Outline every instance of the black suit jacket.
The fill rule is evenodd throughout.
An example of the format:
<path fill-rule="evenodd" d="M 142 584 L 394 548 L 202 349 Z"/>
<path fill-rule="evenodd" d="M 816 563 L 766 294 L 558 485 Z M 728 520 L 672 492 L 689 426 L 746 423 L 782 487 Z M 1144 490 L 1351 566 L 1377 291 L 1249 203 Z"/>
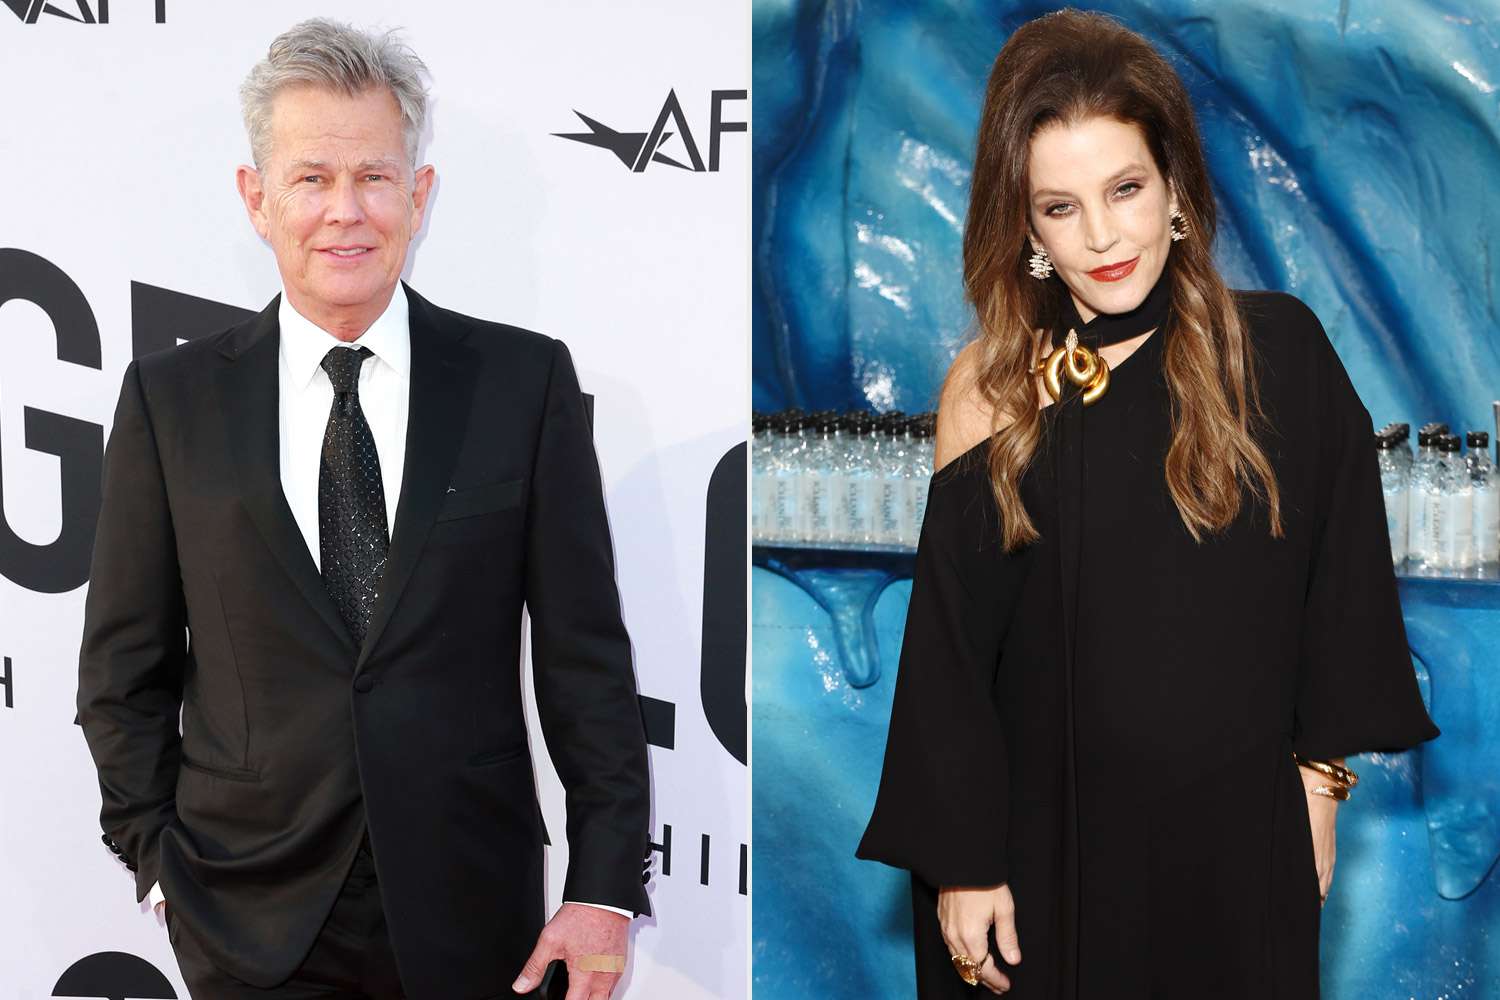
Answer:
<path fill-rule="evenodd" d="M 621 619 L 599 470 L 575 369 L 560 340 L 436 308 L 409 289 L 411 346 L 410 401 L 403 481 L 378 603 L 363 648 L 356 648 L 329 597 L 279 485 L 277 299 L 256 317 L 215 335 L 142 358 L 128 365 L 108 445 L 79 666 L 78 716 L 100 776 L 103 828 L 136 871 L 138 900 L 159 880 L 170 904 L 220 967 L 253 985 L 273 985 L 293 971 L 318 933 L 368 822 L 390 934 L 408 996 L 446 999 L 505 996 L 544 924 L 543 833 L 523 715 L 519 652 L 522 602 L 529 609 L 536 695 L 542 732 L 566 791 L 569 862 L 563 896 L 650 913 L 640 874 L 649 839 L 649 778 L 628 638 Z"/>

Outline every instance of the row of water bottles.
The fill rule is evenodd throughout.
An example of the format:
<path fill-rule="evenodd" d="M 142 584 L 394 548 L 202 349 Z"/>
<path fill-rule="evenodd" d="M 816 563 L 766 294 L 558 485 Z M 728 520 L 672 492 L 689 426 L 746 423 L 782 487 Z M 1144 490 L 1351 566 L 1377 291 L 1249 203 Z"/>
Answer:
<path fill-rule="evenodd" d="M 809 413 L 794 409 L 773 413 L 753 413 L 752 538 L 761 544 L 915 548 L 925 510 L 932 471 L 935 414 L 908 415 L 898 411 L 881 414 L 863 411 Z"/>
<path fill-rule="evenodd" d="M 1443 423 L 1430 423 L 1419 429 L 1416 455 L 1411 449 L 1409 424 L 1388 424 L 1375 435 L 1392 556 L 1397 569 L 1411 575 L 1482 578 L 1500 578 L 1500 480 L 1489 450 L 1489 434 L 1470 430 L 1463 441 Z"/>

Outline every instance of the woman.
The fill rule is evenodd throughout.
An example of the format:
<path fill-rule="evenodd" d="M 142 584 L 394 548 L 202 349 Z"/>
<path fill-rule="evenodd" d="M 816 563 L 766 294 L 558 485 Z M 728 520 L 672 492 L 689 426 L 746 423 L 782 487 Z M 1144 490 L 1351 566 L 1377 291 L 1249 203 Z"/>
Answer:
<path fill-rule="evenodd" d="M 1064 10 L 1021 26 L 998 55 L 982 110 L 964 246 L 965 281 L 980 333 L 952 365 L 939 406 L 937 464 L 917 557 L 881 787 L 858 855 L 912 870 L 919 996 L 969 996 L 981 985 L 1026 1000 L 1317 997 L 1319 909 L 1332 883 L 1335 811 L 1356 777 L 1341 767 L 1346 754 L 1408 748 L 1439 735 L 1421 704 L 1400 618 L 1369 418 L 1315 315 L 1291 294 L 1227 290 L 1210 257 L 1216 214 L 1192 109 L 1179 78 L 1146 41 L 1103 16 Z"/>

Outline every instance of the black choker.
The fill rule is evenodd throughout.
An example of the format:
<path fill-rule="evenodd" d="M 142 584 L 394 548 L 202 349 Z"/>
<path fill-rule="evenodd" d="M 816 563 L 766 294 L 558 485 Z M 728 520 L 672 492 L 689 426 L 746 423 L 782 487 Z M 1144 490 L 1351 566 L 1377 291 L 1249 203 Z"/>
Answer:
<path fill-rule="evenodd" d="M 1126 341 L 1159 327 L 1166 321 L 1171 302 L 1170 266 L 1164 266 L 1156 282 L 1140 305 L 1128 312 L 1116 314 L 1099 313 L 1089 323 L 1083 323 L 1078 313 L 1072 294 L 1064 286 L 1062 307 L 1058 327 L 1053 336 L 1054 347 L 1062 344 L 1069 329 L 1077 331 L 1079 343 L 1094 349 Z"/>
<path fill-rule="evenodd" d="M 1159 327 L 1168 319 L 1172 284 L 1165 266 L 1156 282 L 1143 301 L 1132 311 L 1116 314 L 1098 314 L 1088 324 L 1082 322 L 1070 293 L 1065 288 L 1059 322 L 1052 335 L 1053 351 L 1032 371 L 1042 376 L 1043 384 L 1054 402 L 1062 402 L 1070 384 L 1078 389 L 1084 405 L 1092 405 L 1109 390 L 1110 367 L 1096 351 L 1101 347 L 1126 341 Z"/>

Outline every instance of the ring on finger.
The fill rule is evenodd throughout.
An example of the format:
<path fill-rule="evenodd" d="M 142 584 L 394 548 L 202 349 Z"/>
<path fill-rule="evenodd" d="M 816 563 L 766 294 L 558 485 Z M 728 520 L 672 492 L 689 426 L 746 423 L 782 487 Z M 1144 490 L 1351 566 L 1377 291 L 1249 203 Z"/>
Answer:
<path fill-rule="evenodd" d="M 951 960 L 960 977 L 970 986 L 979 984 L 978 970 L 981 964 L 966 955 L 956 953 L 951 956 Z"/>

